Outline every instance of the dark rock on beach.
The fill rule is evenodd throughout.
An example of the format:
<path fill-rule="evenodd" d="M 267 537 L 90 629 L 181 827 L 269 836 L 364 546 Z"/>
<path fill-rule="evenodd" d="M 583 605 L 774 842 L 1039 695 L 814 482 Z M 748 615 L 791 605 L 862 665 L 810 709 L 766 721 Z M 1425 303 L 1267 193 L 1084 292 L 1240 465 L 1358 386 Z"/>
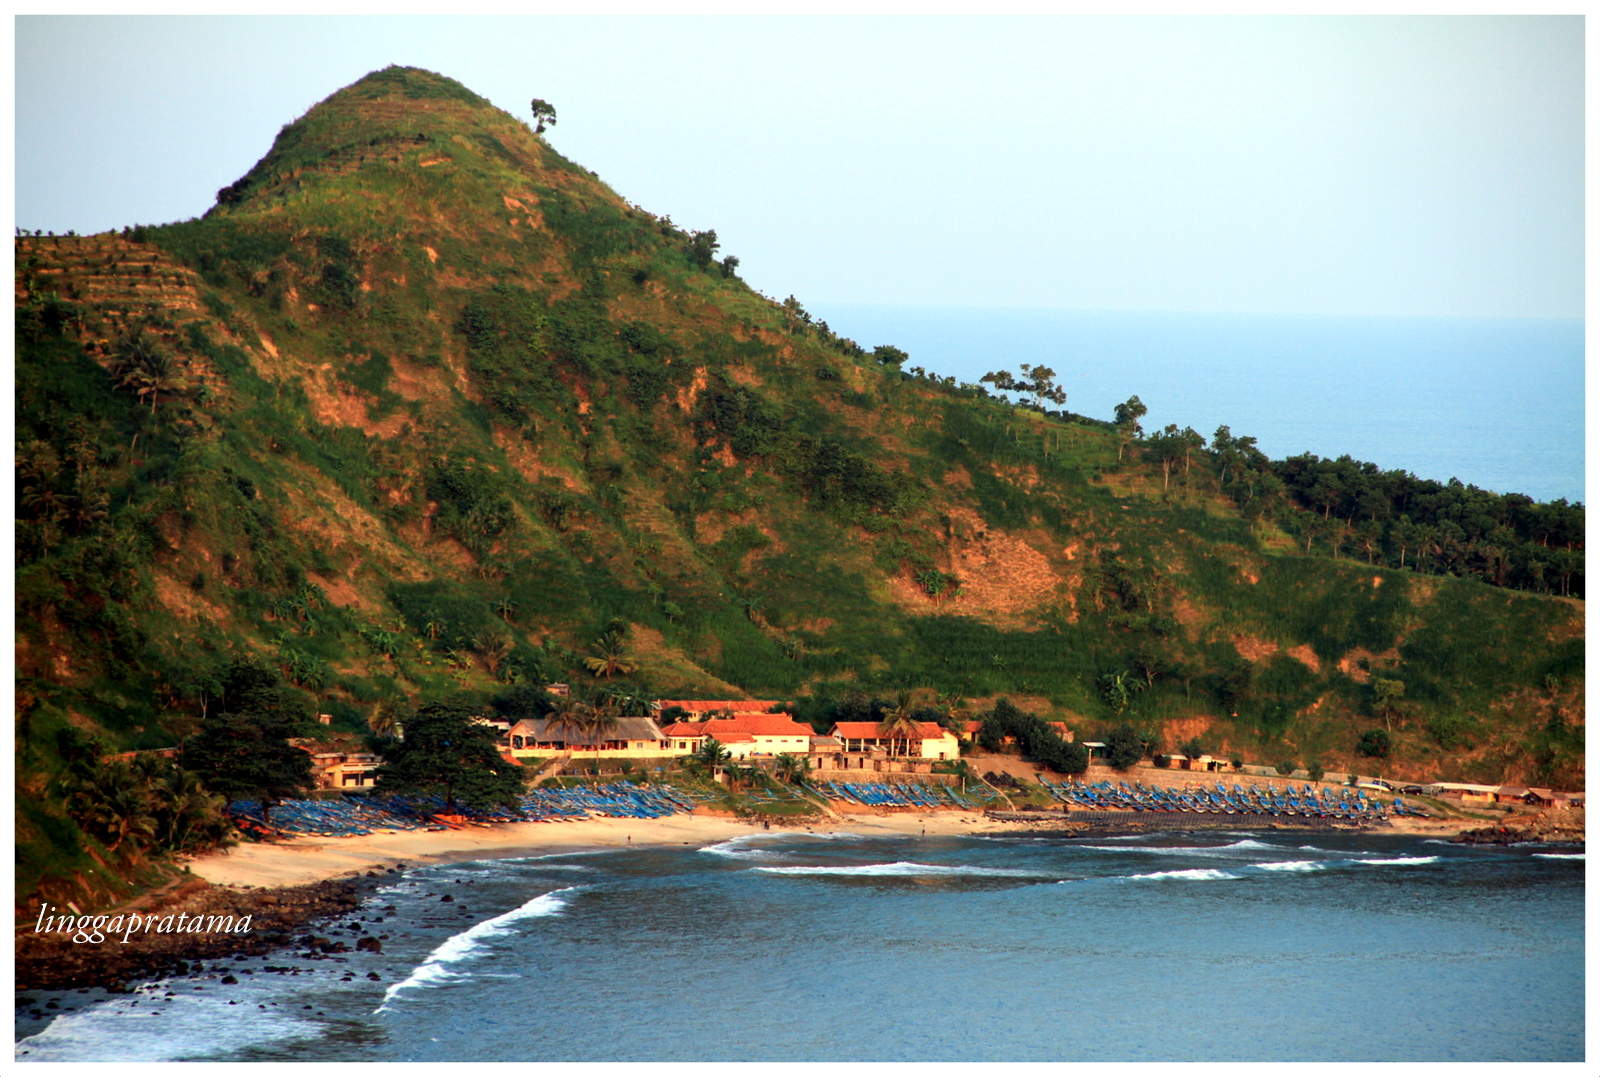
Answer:
<path fill-rule="evenodd" d="M 55 990 L 78 987 L 99 987 L 121 991 L 130 982 L 167 976 L 203 973 L 205 961 L 263 954 L 290 944 L 304 925 L 333 917 L 347 917 L 359 907 L 366 886 L 339 879 L 271 891 L 234 890 L 194 881 L 173 892 L 145 899 L 128 907 L 96 914 L 110 917 L 131 912 L 143 916 L 251 916 L 248 933 L 135 931 L 124 944 L 121 934 L 107 934 L 104 942 L 73 943 L 71 934 L 36 933 L 34 921 L 17 925 L 15 987 L 20 990 Z M 336 944 L 340 952 L 349 950 L 342 943 Z"/>

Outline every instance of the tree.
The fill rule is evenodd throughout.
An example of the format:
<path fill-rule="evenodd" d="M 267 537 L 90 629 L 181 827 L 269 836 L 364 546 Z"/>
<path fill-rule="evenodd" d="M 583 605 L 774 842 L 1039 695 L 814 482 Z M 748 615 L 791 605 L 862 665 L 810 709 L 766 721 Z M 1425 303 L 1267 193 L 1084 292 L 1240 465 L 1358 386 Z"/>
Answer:
<path fill-rule="evenodd" d="M 152 335 L 142 328 L 131 330 L 119 337 L 112 347 L 112 371 L 119 387 L 132 390 L 141 400 L 148 396 L 153 414 L 161 394 L 177 395 L 190 387 L 179 363 Z"/>
<path fill-rule="evenodd" d="M 1103 675 L 1099 680 L 1102 695 L 1112 707 L 1115 714 L 1120 716 L 1131 704 L 1133 695 L 1148 686 L 1132 675 L 1128 669 Z"/>
<path fill-rule="evenodd" d="M 510 632 L 501 626 L 491 625 L 477 634 L 471 644 L 483 660 L 487 671 L 494 676 L 514 649 L 515 642 Z"/>
<path fill-rule="evenodd" d="M 708 737 L 704 743 L 690 757 L 693 763 L 710 771 L 723 766 L 731 759 L 731 753 L 714 737 Z"/>
<path fill-rule="evenodd" d="M 595 654 L 583 658 L 583 664 L 594 676 L 609 679 L 619 673 L 633 673 L 638 666 L 630 661 L 629 649 L 626 640 L 626 625 L 613 625 L 597 639 Z"/>
<path fill-rule="evenodd" d="M 409 794 L 439 795 L 453 808 L 459 800 L 470 808 L 517 807 L 525 784 L 521 768 L 500 755 L 494 727 L 475 721 L 479 707 L 468 698 L 424 703 L 405 723 L 405 739 L 385 748 L 374 789 L 380 795 Z"/>
<path fill-rule="evenodd" d="M 1371 683 L 1374 698 L 1373 707 L 1375 714 L 1385 720 L 1386 729 L 1392 731 L 1394 718 L 1401 706 L 1400 700 L 1405 690 L 1405 683 L 1397 679 L 1373 677 Z"/>
<path fill-rule="evenodd" d="M 691 260 L 696 266 L 702 269 L 709 269 L 715 259 L 715 253 L 720 245 L 715 230 L 696 231 L 691 234 L 689 252 Z"/>
<path fill-rule="evenodd" d="M 871 353 L 873 358 L 882 365 L 898 370 L 904 362 L 909 360 L 908 353 L 897 347 L 885 344 L 876 346 Z"/>
<path fill-rule="evenodd" d="M 1357 752 L 1364 756 L 1374 758 L 1386 758 L 1390 751 L 1392 742 L 1389 732 L 1384 729 L 1372 729 L 1363 733 L 1356 746 Z"/>
<path fill-rule="evenodd" d="M 1198 735 L 1178 744 L 1178 749 L 1189 761 L 1197 760 L 1206 754 L 1206 749 L 1202 740 Z"/>
<path fill-rule="evenodd" d="M 1058 405 L 1065 404 L 1066 392 L 1055 384 L 1056 371 L 1044 365 L 1031 366 L 1023 363 L 1019 369 L 1028 380 L 1016 382 L 1015 387 L 1018 391 L 1033 393 L 1034 399 L 1034 406 L 1042 410 L 1043 401 L 1048 400 Z"/>
<path fill-rule="evenodd" d="M 238 710 L 209 716 L 202 724 L 200 732 L 185 743 L 181 757 L 183 769 L 196 772 L 207 787 L 230 803 L 243 799 L 259 799 L 266 819 L 274 803 L 312 789 L 312 762 L 310 754 L 288 743 L 290 738 L 309 732 L 311 725 L 309 709 L 298 695 L 280 687 L 243 684 L 237 675 L 231 678 L 225 698 L 228 708 Z"/>
<path fill-rule="evenodd" d="M 919 733 L 919 724 L 913 714 L 912 695 L 909 691 L 902 691 L 897 694 L 895 704 L 885 714 L 878 727 L 879 735 L 898 743 L 899 750 L 898 754 L 905 756 L 909 754 L 909 741 Z"/>
<path fill-rule="evenodd" d="M 1126 445 L 1143 433 L 1139 420 L 1149 411 L 1136 394 L 1127 401 L 1117 405 L 1114 410 L 1114 423 L 1119 433 L 1118 450 L 1118 460 L 1121 461 Z"/>
<path fill-rule="evenodd" d="M 156 822 L 150 791 L 133 767 L 122 762 L 98 767 L 92 776 L 78 779 L 67 799 L 68 810 L 94 836 L 107 843 L 107 851 L 114 853 L 131 837 L 135 846 L 155 838 Z"/>
<path fill-rule="evenodd" d="M 1107 739 L 1107 761 L 1114 769 L 1125 770 L 1137 764 L 1143 756 L 1143 741 L 1139 734 L 1130 724 L 1125 723 L 1115 728 Z"/>
<path fill-rule="evenodd" d="M 986 383 L 993 384 L 998 392 L 1002 393 L 1014 391 L 1020 391 L 1023 387 L 1008 370 L 1002 370 L 997 372 L 988 372 L 979 379 L 980 383 Z"/>
<path fill-rule="evenodd" d="M 531 103 L 531 107 L 536 126 L 535 127 L 535 134 L 542 134 L 546 128 L 555 126 L 557 122 L 556 109 L 545 100 L 534 98 Z"/>

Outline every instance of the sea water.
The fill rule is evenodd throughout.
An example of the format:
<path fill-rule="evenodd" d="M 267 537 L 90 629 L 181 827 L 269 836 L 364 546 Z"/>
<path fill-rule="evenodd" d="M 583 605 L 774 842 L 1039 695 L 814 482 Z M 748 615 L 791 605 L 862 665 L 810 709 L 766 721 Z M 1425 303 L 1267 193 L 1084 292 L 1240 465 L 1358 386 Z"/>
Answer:
<path fill-rule="evenodd" d="M 1457 318 L 1342 317 L 935 308 L 826 304 L 812 311 L 838 333 L 868 347 L 889 343 L 908 351 L 912 365 L 975 384 L 988 371 L 1043 364 L 1056 371 L 1070 411 L 1110 421 L 1115 405 L 1136 394 L 1148 408 L 1144 429 L 1191 426 L 1209 439 L 1220 424 L 1237 436 L 1255 436 L 1261 449 L 1275 459 L 1308 451 L 1329 459 L 1344 455 L 1442 482 L 1453 478 L 1489 491 L 1523 493 L 1540 500 L 1584 501 L 1584 324 L 1581 320 Z"/>
<path fill-rule="evenodd" d="M 70 1011 L 38 1022 L 19 1011 L 18 1060 L 1024 1061 L 1039 1060 L 1578 1061 L 1584 1052 L 1584 853 L 1552 846 L 1472 847 L 1412 837 L 1330 831 L 1155 833 L 1123 838 L 993 837 L 881 837 L 765 831 L 705 846 L 648 847 L 439 865 L 411 871 L 372 893 L 361 910 L 318 931 L 386 933 L 383 950 L 310 960 L 293 952 L 222 963 L 240 983 L 191 976 L 140 986 L 132 995 L 63 996 Z"/>

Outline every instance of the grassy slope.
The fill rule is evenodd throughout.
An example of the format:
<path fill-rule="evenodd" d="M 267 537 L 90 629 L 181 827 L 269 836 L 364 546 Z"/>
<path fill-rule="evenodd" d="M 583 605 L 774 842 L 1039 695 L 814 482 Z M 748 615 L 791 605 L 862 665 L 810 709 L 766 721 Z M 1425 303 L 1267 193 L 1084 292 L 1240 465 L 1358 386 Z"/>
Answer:
<path fill-rule="evenodd" d="M 493 685 L 470 643 L 507 599 L 525 668 L 585 683 L 574 660 L 613 617 L 631 623 L 646 687 L 665 695 L 834 693 L 907 687 L 974 698 L 1024 696 L 1093 732 L 1114 721 L 1097 679 L 1153 653 L 1160 671 L 1127 715 L 1177 740 L 1202 732 L 1213 748 L 1352 766 L 1355 738 L 1372 725 L 1371 675 L 1403 678 L 1410 704 L 1389 773 L 1581 782 L 1581 606 L 1465 583 L 1294 555 L 1238 518 L 1201 468 L 1169 493 L 1100 426 L 1059 423 L 897 375 L 851 357 L 736 279 L 694 264 L 686 235 L 623 200 L 510 117 L 439 76 L 392 68 L 343 90 L 285 129 L 273 149 L 206 218 L 110 238 L 19 244 L 19 271 L 29 295 L 62 294 L 80 320 L 19 350 L 19 442 L 48 441 L 67 459 L 70 415 L 109 449 L 90 466 L 113 495 L 106 522 L 73 528 L 19 571 L 19 687 L 29 702 L 18 767 L 47 774 L 53 730 L 66 722 L 98 728 L 128 747 L 170 743 L 193 703 L 187 680 L 226 653 L 247 650 L 279 661 L 352 728 L 378 698 Z M 212 398 L 148 413 L 103 375 L 104 340 L 143 320 L 193 361 Z M 965 592 L 933 601 L 911 578 L 928 567 L 958 575 Z M 369 641 L 382 630 L 402 641 L 391 658 Z"/>

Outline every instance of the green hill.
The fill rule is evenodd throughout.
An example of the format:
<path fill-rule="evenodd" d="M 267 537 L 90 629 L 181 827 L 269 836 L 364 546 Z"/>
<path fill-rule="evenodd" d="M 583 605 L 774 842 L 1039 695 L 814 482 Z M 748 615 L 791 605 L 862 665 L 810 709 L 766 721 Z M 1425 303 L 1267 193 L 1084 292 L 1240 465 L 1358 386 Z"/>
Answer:
<path fill-rule="evenodd" d="M 1011 406 L 976 388 L 907 373 L 813 321 L 797 301 L 775 302 L 745 286 L 710 234 L 689 234 L 623 199 L 513 118 L 451 80 L 415 69 L 387 68 L 341 90 L 283 129 L 269 153 L 197 220 L 88 237 L 19 237 L 17 245 L 19 895 L 45 875 L 88 869 L 87 840 L 51 797 L 64 728 L 96 733 L 112 749 L 164 747 L 187 735 L 230 657 L 250 654 L 278 668 L 343 729 L 359 731 L 378 702 L 557 680 L 596 687 L 582 662 L 611 624 L 626 623 L 635 687 L 658 697 L 797 697 L 808 717 L 828 715 L 831 701 L 910 690 L 980 711 L 1000 695 L 1091 735 L 1128 720 L 1173 746 L 1197 735 L 1214 752 L 1413 776 L 1582 784 L 1583 608 L 1579 601 L 1376 564 L 1352 545 L 1333 559 L 1279 523 L 1302 518 L 1280 483 L 1274 512 L 1231 495 L 1233 456 L 1197 449 L 1176 466 L 1158 438 L 1124 441 L 1111 423 Z M 1382 764 L 1355 755 L 1362 732 L 1392 726 L 1394 749 Z M 1376 687 L 1402 682 L 1398 706 Z"/>

